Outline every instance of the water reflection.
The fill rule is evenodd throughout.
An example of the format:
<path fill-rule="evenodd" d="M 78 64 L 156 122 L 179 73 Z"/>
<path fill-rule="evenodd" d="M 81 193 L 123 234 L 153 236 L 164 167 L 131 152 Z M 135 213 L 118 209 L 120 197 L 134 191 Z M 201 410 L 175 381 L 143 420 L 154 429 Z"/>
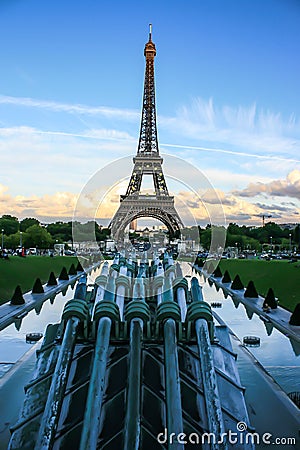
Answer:
<path fill-rule="evenodd" d="M 263 320 L 246 306 L 241 307 L 237 298 L 225 297 L 222 290 L 217 291 L 214 286 L 210 287 L 209 283 L 204 283 L 203 278 L 198 275 L 202 282 L 204 299 L 210 303 L 215 302 L 222 302 L 223 307 L 215 312 L 224 320 L 237 336 L 242 340 L 245 335 L 251 335 L 258 336 L 261 342 L 260 347 L 252 348 L 248 348 L 251 352 L 284 390 L 288 393 L 292 391 L 300 391 L 300 344 L 289 338 L 277 330 L 270 322 Z"/>
<path fill-rule="evenodd" d="M 41 303 L 37 305 L 34 309 L 35 309 L 36 315 L 39 315 L 42 309 L 44 303 L 42 301 Z"/>
<path fill-rule="evenodd" d="M 21 317 L 16 319 L 14 323 L 0 332 L 0 436 L 0 450 L 6 450 L 10 437 L 9 427 L 16 423 L 20 409 L 24 400 L 24 387 L 32 377 L 36 361 L 36 357 L 35 353 L 42 341 L 32 344 L 26 343 L 26 334 L 32 332 L 40 332 L 44 334 L 48 323 L 56 323 L 60 321 L 63 308 L 66 302 L 72 298 L 74 294 L 73 289 L 74 285 L 64 292 L 52 297 L 41 305 L 37 305 L 36 308 Z"/>
<path fill-rule="evenodd" d="M 300 343 L 291 338 L 290 341 L 294 352 L 296 356 L 300 356 Z"/>
<path fill-rule="evenodd" d="M 10 369 L 11 365 L 15 363 L 28 351 L 32 344 L 26 343 L 26 333 L 37 332 L 44 333 L 48 323 L 54 323 L 60 320 L 61 315 L 64 304 L 72 297 L 73 293 L 71 289 L 63 293 L 65 294 L 64 298 L 62 293 L 58 294 L 55 299 L 53 298 L 37 305 L 34 309 L 21 317 L 17 318 L 15 322 L 0 332 L 0 377 Z"/>

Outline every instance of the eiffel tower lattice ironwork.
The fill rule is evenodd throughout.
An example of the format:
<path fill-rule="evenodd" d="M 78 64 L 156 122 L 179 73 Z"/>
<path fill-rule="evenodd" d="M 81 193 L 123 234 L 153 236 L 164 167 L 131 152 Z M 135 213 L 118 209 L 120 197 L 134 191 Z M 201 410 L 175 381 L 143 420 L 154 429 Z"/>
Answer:
<path fill-rule="evenodd" d="M 183 225 L 174 205 L 174 197 L 169 195 L 162 167 L 163 159 L 159 154 L 158 138 L 157 134 L 155 96 L 154 67 L 154 60 L 156 53 L 155 45 L 152 41 L 152 31 L 150 26 L 149 39 L 145 46 L 144 54 L 146 61 L 143 102 L 139 142 L 138 146 L 137 155 L 133 158 L 134 166 L 127 189 L 126 194 L 120 196 L 120 205 L 113 218 L 110 224 L 112 238 L 113 237 L 117 242 L 123 238 L 126 226 L 135 219 L 143 217 L 151 217 L 157 219 L 166 225 L 168 229 L 170 237 L 175 237 L 180 235 L 180 229 Z M 143 177 L 145 175 L 152 175 L 155 191 L 155 195 L 142 195 L 140 191 Z"/>

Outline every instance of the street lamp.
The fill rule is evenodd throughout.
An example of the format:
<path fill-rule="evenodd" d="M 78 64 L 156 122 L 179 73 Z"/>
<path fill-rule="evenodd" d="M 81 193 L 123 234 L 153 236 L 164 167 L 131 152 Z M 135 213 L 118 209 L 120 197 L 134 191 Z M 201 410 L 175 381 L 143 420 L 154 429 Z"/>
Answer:
<path fill-rule="evenodd" d="M 2 243 L 1 248 L 3 251 L 4 241 L 4 229 L 2 229 Z"/>
<path fill-rule="evenodd" d="M 290 254 L 292 251 L 291 236 L 292 236 L 290 232 L 289 237 L 289 244 Z"/>
<path fill-rule="evenodd" d="M 22 231 L 20 231 L 20 248 L 22 248 Z"/>
<path fill-rule="evenodd" d="M 271 235 L 270 238 L 271 251 L 273 251 L 273 247 L 272 242 L 273 237 Z"/>

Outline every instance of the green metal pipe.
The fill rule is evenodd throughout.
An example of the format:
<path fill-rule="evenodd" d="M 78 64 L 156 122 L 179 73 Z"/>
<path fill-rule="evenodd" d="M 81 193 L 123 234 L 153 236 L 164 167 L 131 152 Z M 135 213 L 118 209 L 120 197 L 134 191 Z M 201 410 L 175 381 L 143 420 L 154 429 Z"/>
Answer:
<path fill-rule="evenodd" d="M 125 425 L 124 450 L 138 450 L 140 442 L 140 415 L 141 393 L 141 345 L 143 322 L 141 319 L 132 319 L 130 326 L 130 344 L 129 367 L 127 399 Z"/>
<path fill-rule="evenodd" d="M 195 321 L 195 330 L 197 338 L 198 349 L 200 361 L 200 366 L 202 377 L 207 415 L 209 428 L 209 432 L 214 434 L 218 438 L 225 432 L 220 400 L 218 391 L 216 375 L 214 365 L 209 333 L 208 326 L 206 319 L 199 319 Z M 226 441 L 222 443 L 211 443 L 211 450 L 224 450 L 228 448 Z"/>
<path fill-rule="evenodd" d="M 124 302 L 126 290 L 125 285 L 120 285 L 117 287 L 116 298 L 116 304 L 118 305 L 120 313 L 121 320 L 123 320 L 124 310 Z"/>
<path fill-rule="evenodd" d="M 35 446 L 35 450 L 42 450 L 51 449 L 55 435 L 65 391 L 75 343 L 77 328 L 80 321 L 78 317 L 72 317 L 67 322 L 63 339 L 53 376 L 47 400 L 41 422 L 37 441 Z"/>
<path fill-rule="evenodd" d="M 89 389 L 87 398 L 80 445 L 80 450 L 89 450 L 96 449 L 100 428 L 100 421 L 102 408 L 102 404 L 105 385 L 105 378 L 107 363 L 107 357 L 111 327 L 111 319 L 107 317 L 101 317 L 98 324 L 97 337 L 92 372 L 90 379 Z"/>
<path fill-rule="evenodd" d="M 195 331 L 197 339 L 198 350 L 200 362 L 200 367 L 202 378 L 207 415 L 208 420 L 209 432 L 213 433 L 217 437 L 225 432 L 223 420 L 223 416 L 221 406 L 218 390 L 216 374 L 215 370 L 208 325 L 206 318 L 200 318 L 195 321 Z M 193 302 L 205 303 L 203 297 L 202 289 L 197 278 L 193 277 L 191 281 L 191 291 Z M 227 449 L 227 442 L 217 444 L 211 444 L 213 450 L 223 450 Z"/>
<path fill-rule="evenodd" d="M 181 403 L 180 381 L 179 372 L 177 348 L 176 335 L 176 325 L 174 319 L 167 319 L 164 325 L 164 342 L 165 364 L 165 375 L 166 397 L 167 428 L 170 433 L 175 433 L 176 436 L 183 432 L 182 410 Z M 184 445 L 178 442 L 168 443 L 168 449 L 177 450 L 184 449 Z"/>

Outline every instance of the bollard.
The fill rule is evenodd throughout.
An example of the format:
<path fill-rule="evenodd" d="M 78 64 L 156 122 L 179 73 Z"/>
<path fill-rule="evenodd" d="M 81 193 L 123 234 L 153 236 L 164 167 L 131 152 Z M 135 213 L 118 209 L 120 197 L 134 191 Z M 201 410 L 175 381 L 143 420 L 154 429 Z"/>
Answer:
<path fill-rule="evenodd" d="M 72 263 L 69 269 L 68 274 L 72 276 L 77 274 L 76 268 L 75 267 L 73 263 Z"/>
<path fill-rule="evenodd" d="M 69 277 L 67 271 L 65 267 L 63 267 L 59 276 L 59 280 L 69 280 Z"/>
<path fill-rule="evenodd" d="M 222 283 L 226 284 L 227 283 L 231 283 L 231 278 L 229 273 L 228 270 L 225 270 L 225 271 L 224 275 L 222 279 Z"/>
<path fill-rule="evenodd" d="M 50 274 L 49 279 L 47 283 L 47 286 L 55 286 L 57 285 L 57 281 L 53 271 Z"/>
<path fill-rule="evenodd" d="M 84 270 L 79 260 L 76 267 L 76 272 L 84 272 Z"/>
<path fill-rule="evenodd" d="M 258 294 L 253 281 L 251 280 L 250 280 L 246 289 L 245 294 L 244 292 L 244 297 L 253 298 L 258 298 Z"/>
<path fill-rule="evenodd" d="M 37 278 L 32 289 L 32 294 L 39 294 L 44 293 L 44 289 L 41 282 L 40 278 Z"/>
<path fill-rule="evenodd" d="M 216 278 L 220 278 L 222 277 L 222 273 L 219 264 L 214 271 L 213 274 L 213 276 Z"/>
<path fill-rule="evenodd" d="M 17 285 L 17 286 L 11 299 L 10 304 L 13 305 L 20 305 L 25 304 L 25 302 L 21 289 L 20 285 Z"/>
<path fill-rule="evenodd" d="M 236 290 L 243 290 L 244 288 L 244 286 L 241 280 L 239 275 L 237 274 L 234 279 L 231 285 L 231 289 Z"/>

